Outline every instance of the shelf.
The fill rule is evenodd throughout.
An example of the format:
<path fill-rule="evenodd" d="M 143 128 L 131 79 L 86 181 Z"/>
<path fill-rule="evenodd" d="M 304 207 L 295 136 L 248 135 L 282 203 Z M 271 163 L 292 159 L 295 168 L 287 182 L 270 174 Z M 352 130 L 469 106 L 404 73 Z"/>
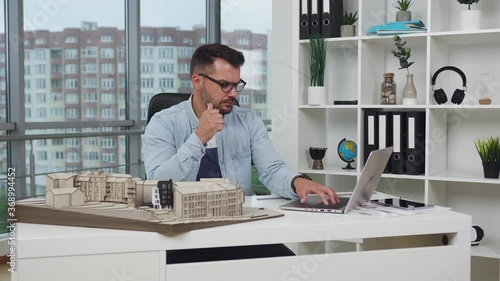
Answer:
<path fill-rule="evenodd" d="M 493 241 L 486 238 L 482 241 L 481 241 L 479 245 L 471 247 L 471 256 L 488 258 L 499 259 L 500 259 L 500 242 L 498 241 Z"/>
<path fill-rule="evenodd" d="M 444 41 L 450 44 L 475 44 L 496 43 L 500 43 L 500 29 L 486 29 L 482 30 L 462 31 L 433 32 L 428 34 L 432 37 L 439 39 Z"/>
<path fill-rule="evenodd" d="M 356 105 L 300 105 L 299 108 L 302 109 L 356 109 L 360 106 Z"/>
<path fill-rule="evenodd" d="M 304 169 L 300 169 L 300 173 L 312 174 L 331 175 L 339 175 L 354 176 L 358 176 L 359 174 L 356 169 L 352 170 L 346 170 L 341 168 L 345 166 L 333 165 L 324 165 L 325 169 L 321 170 L 311 169 L 310 168 Z"/>
<path fill-rule="evenodd" d="M 407 41 L 407 46 L 411 46 L 411 48 L 420 49 L 426 49 L 427 35 L 429 33 L 416 33 L 414 34 L 403 34 L 399 35 L 402 41 Z M 366 36 L 361 37 L 362 41 L 377 44 L 389 49 L 395 49 L 395 47 L 393 39 L 393 35 L 386 35 L 382 36 L 374 35 Z"/>
<path fill-rule="evenodd" d="M 425 109 L 428 107 L 425 105 L 361 105 L 360 107 L 364 109 L 400 109 L 404 110 L 411 109 Z"/>
<path fill-rule="evenodd" d="M 357 48 L 358 46 L 358 41 L 359 37 L 355 36 L 356 37 L 343 37 L 329 38 L 325 38 L 325 42 L 326 41 L 329 48 Z M 305 44 L 305 45 L 309 44 L 310 39 L 308 39 L 299 40 L 300 45 L 301 44 Z"/>
<path fill-rule="evenodd" d="M 398 174 L 385 173 L 381 175 L 383 176 L 381 177 L 386 178 L 402 179 L 415 180 L 424 180 L 427 178 L 423 175 L 416 175 Z"/>
<path fill-rule="evenodd" d="M 433 109 L 447 109 L 445 110 L 454 109 L 452 110 L 461 109 L 479 109 L 483 110 L 492 109 L 500 109 L 500 105 L 482 105 L 478 104 L 470 105 L 464 104 L 466 105 L 458 105 L 449 104 L 445 105 L 429 105 L 428 108 Z"/>
<path fill-rule="evenodd" d="M 459 172 L 457 171 L 449 170 L 447 171 L 438 173 L 432 175 L 427 178 L 430 180 L 437 181 L 460 182 L 474 183 L 491 184 L 500 184 L 500 179 L 485 179 L 482 173 Z"/>

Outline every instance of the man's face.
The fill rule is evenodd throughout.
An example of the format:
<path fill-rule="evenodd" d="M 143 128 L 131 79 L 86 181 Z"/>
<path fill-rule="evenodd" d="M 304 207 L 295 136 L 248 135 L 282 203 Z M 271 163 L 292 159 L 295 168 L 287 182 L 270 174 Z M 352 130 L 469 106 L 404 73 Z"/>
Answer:
<path fill-rule="evenodd" d="M 224 92 L 219 84 L 206 77 L 200 76 L 203 80 L 201 90 L 201 98 L 206 103 L 212 103 L 214 109 L 218 109 L 223 115 L 231 112 L 234 104 L 238 95 L 235 87 L 229 92 Z M 228 83 L 237 84 L 240 80 L 240 69 L 232 67 L 229 63 L 221 59 L 215 59 L 213 71 L 209 73 L 202 73 L 221 83 Z"/>

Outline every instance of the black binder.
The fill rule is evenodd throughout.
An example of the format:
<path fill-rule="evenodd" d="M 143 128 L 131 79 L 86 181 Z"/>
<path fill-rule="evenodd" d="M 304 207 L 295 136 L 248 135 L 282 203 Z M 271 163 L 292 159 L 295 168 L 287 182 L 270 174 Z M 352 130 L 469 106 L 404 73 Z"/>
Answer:
<path fill-rule="evenodd" d="M 378 122 L 377 113 L 374 111 L 365 111 L 364 120 L 364 138 L 363 143 L 364 161 L 365 164 L 367 160 L 370 152 L 378 149 Z"/>
<path fill-rule="evenodd" d="M 406 174 L 405 160 L 406 161 L 405 157 L 406 153 L 407 121 L 405 112 L 393 112 L 392 118 L 393 126 L 393 152 L 390 159 L 391 167 L 391 173 L 396 174 Z"/>
<path fill-rule="evenodd" d="M 407 138 L 406 165 L 406 174 L 413 175 L 419 175 L 425 173 L 425 112 L 407 112 Z"/>
<path fill-rule="evenodd" d="M 392 112 L 378 112 L 377 115 L 378 144 L 378 149 L 381 149 L 389 147 L 393 145 L 393 141 L 392 137 L 393 131 L 393 127 Z M 384 170 L 384 173 L 388 173 L 391 172 L 391 164 L 389 160 Z"/>
<path fill-rule="evenodd" d="M 302 39 L 309 39 L 310 35 L 310 14 L 309 5 L 311 0 L 300 0 L 300 17 L 299 38 Z"/>
<path fill-rule="evenodd" d="M 331 27 L 331 37 L 340 37 L 340 27 L 342 24 L 342 17 L 344 9 L 343 8 L 343 0 L 330 0 L 330 5 Z"/>
<path fill-rule="evenodd" d="M 332 28 L 332 23 L 330 3 L 333 0 L 320 0 L 322 4 L 321 9 L 321 33 L 323 38 L 327 38 L 332 37 L 332 31 L 331 26 Z"/>
<path fill-rule="evenodd" d="M 321 35 L 321 23 L 320 4 L 322 0 L 311 0 L 310 13 L 310 35 L 317 34 L 317 35 Z"/>

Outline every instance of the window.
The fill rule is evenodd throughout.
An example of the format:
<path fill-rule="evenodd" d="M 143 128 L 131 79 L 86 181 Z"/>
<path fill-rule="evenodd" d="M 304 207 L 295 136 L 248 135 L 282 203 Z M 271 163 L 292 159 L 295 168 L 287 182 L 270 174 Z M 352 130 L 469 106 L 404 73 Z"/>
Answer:
<path fill-rule="evenodd" d="M 34 96 L 36 97 L 36 102 L 39 103 L 46 103 L 46 94 L 44 93 L 38 93 Z"/>
<path fill-rule="evenodd" d="M 159 57 L 162 58 L 173 58 L 174 56 L 174 49 L 172 48 L 159 48 Z"/>
<path fill-rule="evenodd" d="M 149 35 L 145 35 L 141 36 L 141 42 L 154 42 L 154 37 Z"/>
<path fill-rule="evenodd" d="M 35 45 L 43 45 L 47 43 L 47 40 L 44 38 L 35 38 Z"/>
<path fill-rule="evenodd" d="M 87 64 L 82 64 L 82 73 L 96 73 L 97 71 L 97 65 L 94 63 L 85 63 Z"/>
<path fill-rule="evenodd" d="M 81 49 L 81 56 L 84 58 L 96 58 L 97 56 L 97 47 L 86 47 Z"/>
<path fill-rule="evenodd" d="M 97 94 L 95 93 L 84 93 L 83 96 L 83 102 L 97 102 Z"/>
<path fill-rule="evenodd" d="M 78 73 L 78 65 L 76 64 L 66 64 L 65 67 L 65 72 L 70 74 L 74 73 Z"/>
<path fill-rule="evenodd" d="M 190 64 L 188 63 L 179 63 L 178 66 L 179 67 L 178 72 L 181 73 L 190 73 Z"/>
<path fill-rule="evenodd" d="M 192 84 L 191 80 L 181 80 L 181 88 L 188 88 L 188 89 L 192 88 Z"/>
<path fill-rule="evenodd" d="M 76 152 L 68 152 L 67 155 L 67 162 L 74 163 L 78 163 L 80 161 L 80 157 L 78 153 Z"/>
<path fill-rule="evenodd" d="M 154 69 L 154 64 L 152 63 L 141 63 L 141 73 L 152 73 Z"/>
<path fill-rule="evenodd" d="M 116 101 L 115 100 L 114 94 L 106 93 L 101 95 L 101 103 L 104 104 L 112 104 Z"/>
<path fill-rule="evenodd" d="M 103 58 L 114 58 L 114 49 L 110 48 L 102 48 L 100 51 L 100 57 Z"/>
<path fill-rule="evenodd" d="M 85 109 L 84 107 L 83 113 L 83 117 L 86 118 L 97 118 L 97 109 L 95 108 L 90 108 L 86 107 Z"/>
<path fill-rule="evenodd" d="M 167 43 L 169 42 L 173 42 L 172 36 L 160 36 L 159 38 L 159 42 L 160 42 L 164 43 L 163 42 Z"/>
<path fill-rule="evenodd" d="M 162 73 L 173 73 L 174 64 L 170 63 L 161 63 L 163 64 L 159 64 L 159 72 Z"/>
<path fill-rule="evenodd" d="M 37 74 L 45 74 L 46 72 L 46 65 L 44 64 L 38 64 L 34 65 L 34 71 L 35 69 L 34 73 Z"/>
<path fill-rule="evenodd" d="M 187 48 L 182 47 L 178 49 L 178 53 L 177 54 L 178 58 L 191 58 L 194 51 L 194 48 L 189 47 Z"/>
<path fill-rule="evenodd" d="M 79 100 L 79 95 L 77 94 L 67 94 L 65 95 L 66 99 L 65 97 L 66 104 L 78 104 Z"/>
<path fill-rule="evenodd" d="M 78 38 L 75 36 L 66 36 L 64 40 L 66 44 L 67 43 L 78 43 Z"/>
<path fill-rule="evenodd" d="M 153 88 L 154 86 L 154 79 L 152 78 L 142 78 L 141 81 L 141 87 L 144 88 Z"/>
<path fill-rule="evenodd" d="M 100 41 L 104 43 L 109 43 L 114 42 L 113 36 L 109 35 L 101 35 L 100 37 Z"/>
<path fill-rule="evenodd" d="M 115 116 L 115 109 L 113 108 L 102 108 L 101 115 L 101 117 L 107 119 L 116 117 Z"/>
<path fill-rule="evenodd" d="M 238 100 L 239 104 L 244 105 L 249 105 L 250 101 L 249 103 L 250 98 L 249 100 L 249 95 L 247 94 L 241 94 L 238 96 Z"/>
<path fill-rule="evenodd" d="M 115 87 L 115 83 L 114 79 L 110 78 L 104 78 L 102 79 L 101 80 L 101 88 L 104 89 L 114 89 Z"/>
<path fill-rule="evenodd" d="M 250 43 L 250 42 L 249 38 L 238 38 L 237 40 L 237 44 L 242 45 L 249 45 Z"/>
<path fill-rule="evenodd" d="M 77 89 L 78 87 L 78 80 L 76 79 L 66 79 L 65 81 L 65 85 L 67 89 Z"/>
<path fill-rule="evenodd" d="M 75 108 L 66 108 L 66 118 L 71 119 L 75 119 L 79 117 L 78 110 Z"/>
<path fill-rule="evenodd" d="M 112 73 L 110 74 L 114 73 L 114 64 L 110 63 L 105 63 L 101 64 L 101 73 Z"/>
<path fill-rule="evenodd" d="M 145 47 L 141 48 L 141 58 L 151 58 L 153 57 L 154 49 L 152 48 L 143 48 Z"/>
<path fill-rule="evenodd" d="M 67 59 L 76 59 L 78 55 L 78 50 L 76 49 L 65 49 L 64 52 L 64 58 Z"/>
<path fill-rule="evenodd" d="M 44 79 L 35 79 L 36 87 L 36 89 L 45 89 L 46 87 L 46 80 Z"/>
<path fill-rule="evenodd" d="M 266 96 L 264 95 L 254 95 L 254 99 L 255 103 L 266 103 Z"/>
<path fill-rule="evenodd" d="M 95 77 L 85 77 L 84 79 L 83 77 L 82 87 L 85 88 L 96 88 L 97 86 L 97 78 Z"/>
<path fill-rule="evenodd" d="M 172 78 L 160 78 L 159 83 L 162 90 L 166 88 L 173 88 L 174 86 L 174 79 Z"/>
<path fill-rule="evenodd" d="M 109 148 L 114 148 L 115 146 L 115 139 L 113 138 L 103 138 L 102 141 L 102 147 Z"/>

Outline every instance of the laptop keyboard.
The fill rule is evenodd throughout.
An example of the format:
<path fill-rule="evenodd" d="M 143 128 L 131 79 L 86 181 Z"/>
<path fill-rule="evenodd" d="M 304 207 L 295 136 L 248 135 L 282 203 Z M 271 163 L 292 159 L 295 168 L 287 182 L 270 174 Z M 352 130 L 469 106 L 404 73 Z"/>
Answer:
<path fill-rule="evenodd" d="M 340 209 L 344 207 L 348 204 L 349 200 L 349 198 L 347 197 L 339 197 L 339 200 L 340 202 L 336 204 L 332 204 L 330 200 L 329 203 L 329 205 L 325 205 L 322 202 L 315 205 L 313 207 L 317 208 L 326 209 Z"/>

